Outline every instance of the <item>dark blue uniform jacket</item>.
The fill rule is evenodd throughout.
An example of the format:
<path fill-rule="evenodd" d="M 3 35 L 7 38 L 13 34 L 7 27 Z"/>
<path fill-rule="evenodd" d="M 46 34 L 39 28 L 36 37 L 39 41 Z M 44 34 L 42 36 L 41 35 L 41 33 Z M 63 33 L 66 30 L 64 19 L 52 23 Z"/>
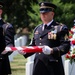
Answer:
<path fill-rule="evenodd" d="M 36 53 L 34 61 L 33 75 L 64 75 L 64 71 L 62 61 L 61 56 L 65 54 L 69 51 L 70 47 L 70 42 L 68 38 L 69 34 L 67 26 L 63 24 L 59 24 L 59 23 L 53 21 L 51 25 L 49 25 L 43 32 L 42 29 L 43 25 L 42 24 L 38 26 L 34 29 L 34 35 L 31 45 L 34 46 L 41 46 L 46 45 L 52 48 L 53 48 L 53 54 L 47 55 L 46 55 L 42 53 Z M 27 57 L 32 54 L 26 54 L 25 57 Z M 50 71 L 46 73 L 45 71 L 47 70 Z M 41 67 L 42 65 L 43 62 L 43 66 L 44 66 L 46 67 Z M 38 65 L 39 67 L 37 67 Z"/>
<path fill-rule="evenodd" d="M 2 19 L 0 20 L 0 75 L 4 75 L 4 74 L 11 74 L 11 68 L 10 68 L 10 63 L 8 58 L 8 56 L 10 53 L 8 53 L 3 55 L 1 54 L 3 50 L 3 52 L 6 46 L 14 46 L 14 35 L 15 35 L 15 32 L 13 26 L 10 24 L 5 23 Z M 3 33 L 3 38 L 1 38 L 2 36 L 1 34 Z M 4 25 L 7 24 L 6 26 Z M 6 26 L 8 26 L 6 27 Z"/>

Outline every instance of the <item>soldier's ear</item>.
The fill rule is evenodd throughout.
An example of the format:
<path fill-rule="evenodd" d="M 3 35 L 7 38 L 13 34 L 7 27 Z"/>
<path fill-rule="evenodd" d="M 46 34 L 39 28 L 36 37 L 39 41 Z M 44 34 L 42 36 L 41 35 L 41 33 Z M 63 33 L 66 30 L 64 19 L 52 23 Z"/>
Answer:
<path fill-rule="evenodd" d="M 53 17 L 54 16 L 54 12 L 52 12 Z"/>

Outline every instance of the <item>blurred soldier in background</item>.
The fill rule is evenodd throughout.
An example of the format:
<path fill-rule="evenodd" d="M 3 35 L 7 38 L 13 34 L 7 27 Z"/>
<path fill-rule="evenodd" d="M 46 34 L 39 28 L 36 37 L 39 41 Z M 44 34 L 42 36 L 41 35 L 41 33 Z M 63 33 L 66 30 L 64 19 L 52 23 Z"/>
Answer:
<path fill-rule="evenodd" d="M 5 47 L 10 46 L 14 46 L 14 37 L 15 33 L 12 25 L 9 23 L 3 21 L 2 16 L 3 11 L 5 4 L 4 3 L 0 1 L 0 75 L 6 75 L 11 74 L 10 62 L 9 61 L 8 55 L 12 53 L 4 53 L 3 50 L 4 52 Z M 3 55 L 2 53 L 3 52 Z"/>

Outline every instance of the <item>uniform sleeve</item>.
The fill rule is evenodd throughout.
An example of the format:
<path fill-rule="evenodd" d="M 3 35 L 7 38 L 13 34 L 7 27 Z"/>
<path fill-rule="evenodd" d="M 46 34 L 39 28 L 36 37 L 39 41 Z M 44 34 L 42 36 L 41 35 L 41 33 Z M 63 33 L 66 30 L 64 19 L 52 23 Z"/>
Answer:
<path fill-rule="evenodd" d="M 41 25 L 39 25 L 36 27 L 35 28 L 33 32 L 33 37 L 29 45 L 30 46 L 36 46 L 35 43 L 34 35 L 36 31 L 36 29 Z M 34 54 L 36 52 L 32 53 L 27 53 L 23 56 L 26 58 Z"/>
<path fill-rule="evenodd" d="M 29 45 L 30 46 L 35 46 L 34 34 L 33 33 L 33 37 Z M 35 53 L 27 53 L 23 56 L 26 58 L 34 54 Z"/>
<path fill-rule="evenodd" d="M 35 42 L 34 38 L 33 38 L 30 43 L 29 46 L 35 46 Z"/>
<path fill-rule="evenodd" d="M 33 32 L 33 37 L 29 45 L 30 46 L 35 46 L 35 41 L 34 36 L 36 29 L 40 26 L 35 27 L 35 28 Z"/>
<path fill-rule="evenodd" d="M 57 47 L 53 47 L 53 54 L 56 55 L 60 56 L 66 54 L 70 49 L 70 44 L 69 35 L 69 31 L 66 25 L 64 25 L 61 30 L 58 34 L 58 35 L 60 38 L 59 37 L 60 45 Z"/>
<path fill-rule="evenodd" d="M 13 27 L 10 23 L 10 26 L 9 24 L 5 32 L 5 38 L 6 46 L 14 46 L 14 38 L 15 32 Z"/>

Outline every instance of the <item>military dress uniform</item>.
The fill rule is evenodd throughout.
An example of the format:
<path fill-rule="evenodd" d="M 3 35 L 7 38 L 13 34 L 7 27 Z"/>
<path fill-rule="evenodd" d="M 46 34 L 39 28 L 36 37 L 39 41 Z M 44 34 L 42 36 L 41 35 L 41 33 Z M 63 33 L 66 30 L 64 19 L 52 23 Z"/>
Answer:
<path fill-rule="evenodd" d="M 53 19 L 50 24 L 51 25 L 48 25 L 45 29 L 43 25 L 43 24 L 38 25 L 34 30 L 34 34 L 31 44 L 31 46 L 42 46 L 46 45 L 53 49 L 52 53 L 47 55 L 42 52 L 43 53 L 35 53 L 34 63 L 33 70 L 33 74 L 31 75 L 65 75 L 64 72 L 63 63 L 62 65 L 62 60 L 61 56 L 65 54 L 69 51 L 70 47 L 70 42 L 68 38 L 69 34 L 69 33 L 68 29 L 66 25 L 62 24 L 59 23 L 54 21 Z M 40 5 L 40 12 L 41 14 L 52 11 L 53 13 L 55 8 L 56 10 L 56 5 L 53 4 L 48 2 L 42 2 L 38 5 Z M 31 55 L 31 53 L 27 53 L 23 56 L 27 57 Z"/>
<path fill-rule="evenodd" d="M 69 32 L 68 34 L 68 29 L 66 25 L 57 23 L 57 22 L 54 21 L 50 24 L 52 25 L 50 25 L 44 30 L 42 30 L 43 26 L 43 24 L 42 24 L 35 28 L 34 33 L 33 41 L 32 41 L 31 45 L 34 46 L 42 46 L 46 45 L 52 48 L 53 48 L 53 54 L 47 55 L 46 55 L 43 53 L 36 53 L 34 61 L 33 74 L 34 75 L 64 75 L 64 70 L 62 62 L 61 56 L 65 54 L 69 51 L 70 45 L 70 41 L 68 40 L 68 36 Z M 29 54 L 26 54 L 25 57 L 28 57 Z"/>
<path fill-rule="evenodd" d="M 10 23 L 4 22 L 2 18 L 1 17 L 2 17 L 2 13 L 4 9 L 5 5 L 6 4 L 2 1 L 0 1 L 0 71 L 0 75 L 6 75 L 11 74 L 10 62 L 9 61 L 8 55 L 12 53 L 11 52 L 5 53 L 7 54 L 2 54 L 2 53 L 4 50 L 6 46 L 14 46 L 14 38 L 15 32 L 13 27 Z"/>
<path fill-rule="evenodd" d="M 10 64 L 8 56 L 10 53 L 5 54 L 3 55 L 1 54 L 3 50 L 4 50 L 6 46 L 14 46 L 14 36 L 15 32 L 12 25 L 10 24 L 5 23 L 1 18 L 0 23 L 0 27 L 2 27 L 2 29 L 6 27 L 6 29 L 2 31 L 3 33 L 4 38 L 2 40 L 0 36 L 0 75 L 11 74 L 11 71 Z M 1 29 L 0 31 L 1 33 Z M 5 25 L 6 25 L 6 26 L 5 27 Z"/>

